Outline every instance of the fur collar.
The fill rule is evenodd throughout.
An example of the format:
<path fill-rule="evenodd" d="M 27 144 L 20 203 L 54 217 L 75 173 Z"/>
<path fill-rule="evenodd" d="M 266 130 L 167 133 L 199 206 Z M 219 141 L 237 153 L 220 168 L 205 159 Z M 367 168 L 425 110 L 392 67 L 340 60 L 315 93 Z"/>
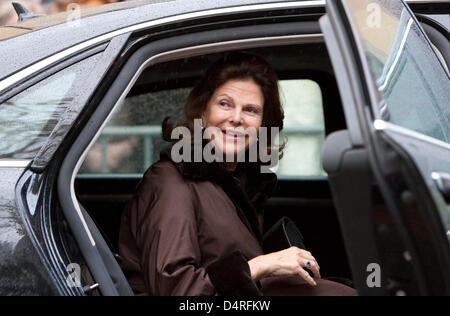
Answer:
<path fill-rule="evenodd" d="M 234 172 L 228 171 L 223 163 L 217 162 L 213 162 L 209 163 L 205 161 L 200 162 L 174 162 L 171 157 L 171 151 L 173 143 L 163 149 L 160 153 L 160 158 L 170 160 L 185 178 L 195 181 L 211 181 L 220 185 L 234 203 L 241 219 L 260 242 L 262 241 L 262 233 L 259 227 L 258 214 L 262 212 L 264 204 L 276 188 L 277 182 L 277 176 L 273 173 L 261 173 L 259 164 L 255 162 L 240 162 Z M 193 145 L 191 145 L 192 161 L 193 161 Z M 207 141 L 203 141 L 203 148 L 207 143 Z"/>

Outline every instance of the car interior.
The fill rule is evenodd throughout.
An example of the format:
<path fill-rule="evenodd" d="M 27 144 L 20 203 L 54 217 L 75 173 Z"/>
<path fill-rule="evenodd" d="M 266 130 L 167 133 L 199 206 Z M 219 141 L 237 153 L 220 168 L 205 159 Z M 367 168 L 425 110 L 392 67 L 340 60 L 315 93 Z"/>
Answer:
<path fill-rule="evenodd" d="M 159 151 L 168 144 L 162 140 L 160 130 L 161 122 L 166 116 L 170 116 L 173 123 L 183 119 L 183 109 L 186 98 L 195 82 L 210 65 L 225 52 L 215 52 L 159 63 L 146 68 L 139 77 L 123 102 L 111 118 L 97 141 L 91 148 L 75 180 L 75 191 L 77 199 L 95 222 L 113 253 L 118 254 L 117 247 L 121 217 L 125 205 L 132 196 L 143 173 L 151 164 L 159 159 Z M 322 277 L 352 279 L 336 210 L 326 174 L 321 168 L 321 149 L 326 136 L 336 131 L 346 129 L 346 124 L 338 89 L 329 57 L 324 42 L 290 45 L 261 47 L 247 49 L 265 57 L 275 69 L 281 82 L 300 80 L 305 83 L 314 82 L 320 92 L 320 103 L 322 116 L 319 120 L 324 125 L 322 130 L 306 129 L 288 134 L 286 153 L 294 152 L 294 157 L 304 156 L 297 150 L 310 150 L 315 169 L 309 173 L 292 169 L 294 165 L 302 165 L 302 161 L 295 162 L 290 158 L 283 163 L 283 174 L 279 175 L 278 187 L 265 206 L 265 231 L 285 215 L 294 221 L 303 235 L 306 247 L 316 258 L 320 264 Z M 308 115 L 307 108 L 296 114 L 301 122 L 303 116 Z M 289 139 L 295 144 L 297 136 L 306 140 L 289 147 Z M 292 108 L 285 116 L 291 116 L 296 107 Z M 313 141 L 316 145 L 307 146 L 308 141 Z M 296 99 L 290 100 L 290 104 L 296 104 Z M 290 96 L 282 95 L 285 99 Z"/>

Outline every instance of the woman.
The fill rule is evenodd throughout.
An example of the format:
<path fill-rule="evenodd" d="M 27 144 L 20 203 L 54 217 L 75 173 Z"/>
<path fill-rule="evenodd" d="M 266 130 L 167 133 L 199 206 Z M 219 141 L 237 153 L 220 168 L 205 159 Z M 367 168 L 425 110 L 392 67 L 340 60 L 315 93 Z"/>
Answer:
<path fill-rule="evenodd" d="M 337 294 L 355 294 L 352 289 L 336 283 L 320 279 L 320 267 L 314 257 L 307 251 L 294 247 L 267 254 L 262 251 L 262 205 L 276 186 L 276 177 L 274 173 L 261 171 L 262 163 L 260 157 L 252 162 L 250 158 L 251 149 L 263 147 L 269 153 L 282 154 L 283 146 L 274 146 L 270 134 L 264 144 L 255 133 L 245 134 L 246 129 L 261 132 L 263 128 L 277 127 L 282 130 L 284 115 L 280 103 L 276 73 L 264 59 L 254 54 L 241 52 L 228 55 L 214 64 L 191 92 L 185 106 L 186 122 L 177 126 L 186 126 L 191 138 L 186 136 L 184 140 L 192 147 L 183 147 L 180 152 L 185 159 L 174 158 L 178 152 L 173 144 L 161 152 L 160 159 L 146 171 L 134 197 L 128 204 L 123 215 L 119 240 L 119 250 L 124 259 L 122 267 L 136 295 L 262 295 L 291 294 L 306 295 Z M 211 135 L 214 157 L 224 159 L 206 160 L 195 155 L 206 152 L 205 148 L 209 140 L 195 139 L 195 119 L 201 119 L 202 131 L 216 129 Z M 165 119 L 163 123 L 164 139 L 174 141 L 171 137 L 173 129 Z M 237 162 L 237 157 L 244 154 L 244 162 Z M 195 146 L 200 146 L 201 151 L 196 151 Z M 306 270 L 311 270 L 314 279 Z"/>

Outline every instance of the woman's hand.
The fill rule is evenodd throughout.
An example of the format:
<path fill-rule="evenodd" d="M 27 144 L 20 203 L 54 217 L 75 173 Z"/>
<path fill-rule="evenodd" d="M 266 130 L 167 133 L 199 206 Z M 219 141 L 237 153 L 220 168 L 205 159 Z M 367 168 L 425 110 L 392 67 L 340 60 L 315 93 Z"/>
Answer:
<path fill-rule="evenodd" d="M 248 261 L 252 279 L 256 281 L 271 276 L 295 275 L 299 275 L 312 286 L 317 285 L 314 280 L 304 268 L 311 270 L 315 278 L 321 278 L 319 270 L 321 270 L 317 262 L 310 252 L 296 247 L 290 247 L 290 248 L 280 251 L 256 257 Z"/>

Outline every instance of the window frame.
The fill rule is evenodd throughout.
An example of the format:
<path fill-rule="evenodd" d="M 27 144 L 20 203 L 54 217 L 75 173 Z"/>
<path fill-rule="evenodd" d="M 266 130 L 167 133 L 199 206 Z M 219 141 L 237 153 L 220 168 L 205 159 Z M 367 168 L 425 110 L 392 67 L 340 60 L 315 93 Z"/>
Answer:
<path fill-rule="evenodd" d="M 286 45 L 286 46 L 302 44 L 324 43 L 323 35 L 319 33 L 307 34 L 279 36 L 260 38 L 251 38 L 238 40 L 224 41 L 202 45 L 192 46 L 179 49 L 171 50 L 157 54 L 145 60 L 135 73 L 111 110 L 111 115 L 106 118 L 98 133 L 89 145 L 78 163 L 80 169 L 89 151 L 99 138 L 102 132 L 116 111 L 122 103 L 143 72 L 148 68 L 156 64 L 178 60 L 185 58 L 233 50 L 281 45 Z M 281 179 L 325 180 L 327 176 L 300 176 L 294 175 L 292 176 L 281 176 Z M 141 177 L 141 174 L 107 174 L 100 174 L 106 178 L 135 177 Z M 322 86 L 318 79 L 313 75 L 299 78 L 295 77 L 295 79 L 308 79 L 317 83 L 321 89 L 322 98 L 323 96 Z M 87 178 L 90 176 L 82 174 L 79 178 Z M 324 129 L 326 137 L 327 132 L 326 123 Z"/>
<path fill-rule="evenodd" d="M 134 126 L 133 124 L 124 127 L 120 126 L 105 126 L 105 129 L 100 133 L 99 138 L 94 145 L 100 145 L 102 149 L 102 171 L 77 173 L 77 179 L 97 179 L 101 178 L 110 179 L 118 178 L 116 179 L 131 178 L 138 179 L 142 177 L 143 172 L 155 161 L 148 162 L 149 158 L 142 157 L 143 161 L 139 165 L 142 171 L 136 172 L 124 172 L 104 171 L 105 163 L 106 146 L 110 143 L 102 137 L 114 137 L 115 135 L 107 129 L 115 129 L 124 128 L 129 132 L 128 128 Z M 287 77 L 279 78 L 279 84 L 283 81 L 303 81 L 305 80 L 313 82 L 319 90 L 321 101 L 321 111 L 323 115 L 323 124 L 319 125 L 299 125 L 299 129 L 317 128 L 317 131 L 299 133 L 290 136 L 320 136 L 322 132 L 325 140 L 327 129 L 325 125 L 324 102 L 324 92 L 328 91 L 321 85 L 326 85 L 326 80 L 323 79 L 323 74 L 315 71 L 312 72 L 308 71 L 298 73 L 294 71 L 287 71 Z M 282 180 L 325 180 L 327 177 L 322 168 L 322 173 L 306 174 L 277 174 L 278 178 Z M 126 134 L 125 136 L 133 135 L 141 138 L 144 143 L 144 152 L 146 152 L 145 145 L 145 137 L 141 134 Z M 289 128 L 285 125 L 282 133 L 286 135 Z M 119 101 L 118 110 L 115 114 L 119 114 L 122 109 Z M 184 86 L 180 88 L 173 88 L 174 90 L 179 89 L 187 89 Z M 317 160 L 320 164 L 320 154 Z M 285 114 L 290 115 L 284 108 Z M 296 129 L 295 125 L 289 127 Z M 146 67 L 141 74 L 145 73 Z M 193 87 L 189 87 L 189 92 Z M 147 146 L 153 147 L 152 144 Z M 116 136 L 121 136 L 119 133 Z M 139 81 L 140 76 L 137 77 Z M 125 99 L 129 97 L 128 94 Z M 110 120 L 106 125 L 112 121 Z M 281 160 L 280 164 L 284 162 Z"/>

